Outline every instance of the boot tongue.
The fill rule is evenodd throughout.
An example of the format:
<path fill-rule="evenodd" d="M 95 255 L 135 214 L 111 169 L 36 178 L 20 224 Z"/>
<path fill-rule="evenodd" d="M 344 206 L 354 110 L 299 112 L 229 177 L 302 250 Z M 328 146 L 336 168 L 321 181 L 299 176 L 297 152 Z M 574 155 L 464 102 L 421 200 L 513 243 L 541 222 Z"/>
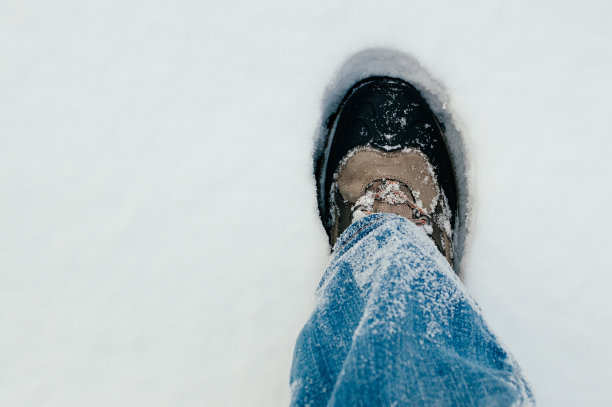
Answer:
<path fill-rule="evenodd" d="M 424 212 L 415 204 L 413 195 L 408 187 L 403 183 L 393 180 L 376 180 L 368 185 L 366 189 L 366 193 L 359 198 L 352 208 L 353 216 L 353 221 L 357 220 L 370 213 L 393 213 L 414 221 L 415 223 L 424 224 L 429 222 L 428 216 L 424 216 Z"/>
<path fill-rule="evenodd" d="M 376 191 L 376 199 L 384 203 L 393 205 L 402 204 L 406 204 L 410 202 L 414 202 L 414 198 L 411 192 L 406 185 L 394 180 L 383 180 L 385 179 L 376 181 L 367 189 Z"/>
<path fill-rule="evenodd" d="M 409 189 L 404 185 L 396 181 L 383 179 L 371 182 L 366 188 L 365 192 L 355 203 L 352 207 L 352 211 L 359 210 L 366 213 L 379 212 L 381 205 L 392 206 L 403 204 L 413 203 L 414 199 Z M 381 212 L 389 212 L 384 210 Z"/>

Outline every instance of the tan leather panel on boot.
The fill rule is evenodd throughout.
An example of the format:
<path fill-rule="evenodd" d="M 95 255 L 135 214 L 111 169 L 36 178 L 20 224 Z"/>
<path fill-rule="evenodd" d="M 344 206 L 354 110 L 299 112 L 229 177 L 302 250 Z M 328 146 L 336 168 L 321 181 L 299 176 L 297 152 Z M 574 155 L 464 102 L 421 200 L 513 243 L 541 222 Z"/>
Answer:
<path fill-rule="evenodd" d="M 416 203 L 428 215 L 432 213 L 437 203 L 439 196 L 439 189 L 432 169 L 425 155 L 417 150 L 405 150 L 387 153 L 377 150 L 364 149 L 355 153 L 347 159 L 345 163 L 341 164 L 338 172 L 336 181 L 340 192 L 343 198 L 350 203 L 354 203 L 365 193 L 368 186 L 375 181 L 385 179 L 396 180 L 408 186 L 414 197 Z"/>
<path fill-rule="evenodd" d="M 426 156 L 418 150 L 406 149 L 400 151 L 388 152 L 366 147 L 349 154 L 341 163 L 335 176 L 335 184 L 333 194 L 334 221 L 331 230 L 330 241 L 333 246 L 341 233 L 351 224 L 353 211 L 361 207 L 360 197 L 370 198 L 369 211 L 379 213 L 393 213 L 415 221 L 413 205 L 417 205 L 428 218 L 426 230 L 451 265 L 453 264 L 452 231 L 444 224 L 444 214 L 448 209 L 448 203 L 441 193 L 433 169 Z M 388 203 L 381 199 L 381 186 L 395 181 L 399 182 L 395 188 L 404 193 L 402 202 L 411 201 L 406 204 Z M 378 191 L 375 199 L 373 191 Z"/>

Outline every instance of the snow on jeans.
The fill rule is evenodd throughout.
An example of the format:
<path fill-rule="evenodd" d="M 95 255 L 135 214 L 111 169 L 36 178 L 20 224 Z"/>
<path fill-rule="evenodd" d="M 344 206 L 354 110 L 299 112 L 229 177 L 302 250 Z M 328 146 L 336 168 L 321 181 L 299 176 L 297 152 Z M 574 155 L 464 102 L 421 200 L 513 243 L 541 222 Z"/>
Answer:
<path fill-rule="evenodd" d="M 445 259 L 423 229 L 405 218 L 390 214 L 372 214 L 352 224 L 340 237 L 318 290 L 315 310 L 298 337 L 291 373 L 292 406 L 492 406 L 533 405 L 532 393 L 515 360 L 488 328 L 479 309 Z"/>

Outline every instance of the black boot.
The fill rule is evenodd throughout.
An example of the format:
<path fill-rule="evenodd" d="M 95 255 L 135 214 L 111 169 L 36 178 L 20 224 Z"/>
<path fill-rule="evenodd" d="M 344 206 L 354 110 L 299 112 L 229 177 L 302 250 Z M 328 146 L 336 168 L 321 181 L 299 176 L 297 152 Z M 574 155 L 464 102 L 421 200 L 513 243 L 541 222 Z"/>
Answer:
<path fill-rule="evenodd" d="M 336 112 L 330 119 L 324 151 L 316 165 L 317 192 L 320 215 L 332 246 L 341 233 L 351 224 L 355 210 L 362 214 L 372 212 L 389 212 L 404 216 L 425 227 L 441 251 L 452 264 L 452 238 L 454 222 L 457 216 L 457 185 L 452 163 L 441 126 L 421 94 L 410 84 L 399 79 L 384 77 L 371 77 L 356 84 L 347 93 Z"/>

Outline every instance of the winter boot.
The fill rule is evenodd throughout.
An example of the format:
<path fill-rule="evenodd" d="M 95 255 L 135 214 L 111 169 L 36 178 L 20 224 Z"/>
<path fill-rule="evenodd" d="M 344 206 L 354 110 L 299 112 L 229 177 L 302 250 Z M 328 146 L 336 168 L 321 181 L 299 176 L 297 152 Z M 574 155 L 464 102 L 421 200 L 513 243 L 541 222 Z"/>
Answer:
<path fill-rule="evenodd" d="M 413 86 L 402 80 L 388 77 L 372 77 L 359 82 L 349 90 L 336 113 L 331 117 L 324 151 L 316 165 L 317 190 L 320 215 L 332 247 L 340 235 L 353 221 L 370 213 L 378 212 L 393 213 L 404 217 L 423 227 L 449 262 L 453 265 L 453 251 L 452 247 L 453 223 L 457 216 L 457 187 L 452 163 L 440 124 L 422 96 Z"/>

